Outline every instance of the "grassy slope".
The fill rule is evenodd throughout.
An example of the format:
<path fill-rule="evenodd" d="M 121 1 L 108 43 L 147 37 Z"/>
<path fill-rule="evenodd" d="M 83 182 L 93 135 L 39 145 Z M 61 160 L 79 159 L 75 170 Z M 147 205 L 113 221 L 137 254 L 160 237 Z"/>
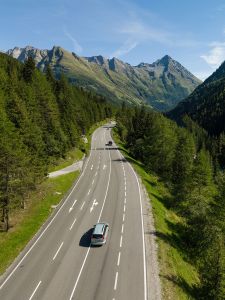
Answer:
<path fill-rule="evenodd" d="M 32 192 L 29 196 L 29 204 L 24 210 L 14 211 L 10 218 L 10 222 L 11 228 L 7 233 L 3 232 L 0 233 L 0 274 L 4 272 L 7 267 L 8 267 L 38 230 L 41 226 L 47 219 L 53 211 L 52 205 L 53 206 L 57 205 L 60 202 L 62 198 L 72 185 L 74 180 L 78 177 L 79 173 L 78 171 L 52 179 L 48 179 L 38 187 L 36 191 Z"/>
<path fill-rule="evenodd" d="M 193 290 L 193 286 L 198 283 L 198 275 L 195 269 L 185 258 L 185 256 L 180 248 L 179 237 L 179 226 L 183 222 L 168 206 L 171 196 L 168 190 L 156 176 L 146 173 L 143 165 L 139 162 L 131 158 L 125 149 L 115 132 L 114 133 L 114 139 L 121 149 L 124 155 L 132 164 L 146 188 L 152 205 L 158 244 L 158 256 L 160 268 L 160 277 L 162 285 L 162 289 L 163 299 L 168 300 L 168 299 L 175 300 L 183 300 L 192 299 Z"/>

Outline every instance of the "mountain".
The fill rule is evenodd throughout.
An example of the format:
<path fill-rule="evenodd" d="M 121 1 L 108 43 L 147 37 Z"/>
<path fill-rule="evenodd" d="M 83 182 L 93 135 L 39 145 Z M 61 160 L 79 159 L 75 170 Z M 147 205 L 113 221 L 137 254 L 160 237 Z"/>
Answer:
<path fill-rule="evenodd" d="M 203 83 L 196 88 L 191 95 L 181 102 L 171 111 L 167 115 L 171 118 L 175 120 L 180 123 L 184 115 L 188 115 L 195 121 L 205 129 L 212 135 L 218 136 L 221 132 L 225 131 L 225 62 L 223 62 L 219 68 Z"/>
<path fill-rule="evenodd" d="M 29 46 L 23 48 L 14 47 L 16 48 L 7 51 L 7 54 L 23 62 L 27 59 L 28 56 L 32 56 L 34 59 L 38 68 L 44 71 L 47 65 L 50 65 L 57 79 L 63 72 L 73 84 L 77 85 L 104 95 L 107 98 L 117 103 L 125 100 L 127 103 L 148 103 L 152 108 L 163 111 L 172 108 L 179 102 L 190 94 L 201 82 L 180 64 L 167 55 L 151 64 L 145 63 L 141 63 L 135 67 L 116 58 L 109 59 L 102 56 L 81 57 L 62 48 L 55 46 L 50 50 L 42 50 Z"/>

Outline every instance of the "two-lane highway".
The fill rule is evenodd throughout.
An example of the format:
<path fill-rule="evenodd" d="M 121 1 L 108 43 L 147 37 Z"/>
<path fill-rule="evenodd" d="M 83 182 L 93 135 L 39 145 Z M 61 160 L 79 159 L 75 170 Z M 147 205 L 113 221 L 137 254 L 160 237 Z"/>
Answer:
<path fill-rule="evenodd" d="M 107 146 L 108 141 L 112 139 L 107 125 L 95 130 L 92 139 L 92 148 L 81 175 L 68 196 L 36 237 L 22 254 L 19 260 L 11 266 L 1 279 L 0 284 L 0 299 L 11 300 L 51 299 L 68 300 L 72 299 L 83 300 L 95 299 L 104 300 L 108 299 L 113 300 L 135 300 L 140 299 L 147 300 L 145 255 L 144 238 L 140 186 L 136 175 L 130 165 L 116 148 L 115 144 Z M 100 221 L 109 222 L 109 232 L 107 243 L 101 247 L 90 247 L 90 238 L 93 225 Z"/>

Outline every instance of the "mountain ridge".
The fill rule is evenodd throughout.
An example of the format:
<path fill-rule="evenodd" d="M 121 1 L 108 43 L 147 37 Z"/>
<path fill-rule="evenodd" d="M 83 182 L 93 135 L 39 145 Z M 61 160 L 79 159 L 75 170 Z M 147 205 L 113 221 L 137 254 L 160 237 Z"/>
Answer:
<path fill-rule="evenodd" d="M 76 53 L 68 51 L 59 46 L 55 46 L 50 50 L 45 49 L 41 50 L 31 46 L 27 46 L 23 48 L 16 47 L 7 51 L 7 54 L 23 62 L 30 56 L 34 57 L 37 67 L 44 72 L 48 64 L 51 67 L 56 77 L 63 73 L 68 77 L 71 83 L 81 86 L 89 90 L 93 90 L 118 103 L 125 101 L 131 104 L 148 104 L 153 108 L 157 110 L 168 110 L 191 93 L 201 81 L 198 79 L 179 63 L 167 55 L 156 61 L 151 64 L 143 62 L 136 66 L 133 66 L 117 58 L 106 58 L 101 55 L 86 57 L 78 56 Z"/>
<path fill-rule="evenodd" d="M 185 99 L 178 104 L 174 109 L 167 113 L 167 116 L 181 124 L 182 124 L 182 119 L 186 114 L 190 117 L 201 126 L 209 132 L 209 134 L 217 136 L 225 131 L 225 69 L 225 62 L 223 62 L 217 70 L 210 76 L 200 85 Z"/>

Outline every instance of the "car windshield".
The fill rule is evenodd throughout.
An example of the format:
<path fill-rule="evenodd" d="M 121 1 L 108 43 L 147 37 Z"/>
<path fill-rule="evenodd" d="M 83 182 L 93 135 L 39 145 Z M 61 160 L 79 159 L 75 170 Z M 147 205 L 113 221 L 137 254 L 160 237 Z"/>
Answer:
<path fill-rule="evenodd" d="M 93 234 L 93 238 L 98 239 L 102 238 L 102 235 L 100 234 Z"/>

